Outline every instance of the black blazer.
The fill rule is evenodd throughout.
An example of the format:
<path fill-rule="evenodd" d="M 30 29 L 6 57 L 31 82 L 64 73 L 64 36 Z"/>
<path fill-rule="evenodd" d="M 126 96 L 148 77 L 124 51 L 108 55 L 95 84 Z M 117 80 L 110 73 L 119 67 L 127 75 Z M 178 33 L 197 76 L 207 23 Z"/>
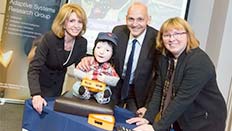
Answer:
<path fill-rule="evenodd" d="M 148 95 L 149 89 L 148 83 L 152 76 L 153 64 L 154 66 L 155 58 L 155 41 L 157 33 L 157 31 L 153 28 L 149 26 L 147 26 L 147 28 L 144 40 L 142 45 L 140 54 L 137 66 L 135 72 L 134 82 L 135 88 L 135 95 L 138 106 L 141 107 L 145 106 L 145 103 Z M 117 35 L 119 40 L 114 61 L 115 67 L 117 72 L 120 76 L 120 78 L 122 78 L 122 76 L 124 61 L 127 47 L 130 33 L 129 30 L 126 25 L 120 25 L 122 26 L 117 26 L 113 29 L 113 33 Z M 116 104 L 121 98 L 122 79 L 120 79 L 120 80 L 117 85 L 117 87 L 113 89 L 113 93 L 115 98 L 116 98 Z"/>
<path fill-rule="evenodd" d="M 162 131 L 168 128 L 173 122 L 177 120 L 181 128 L 185 131 L 189 131 L 194 129 L 200 131 L 200 129 L 208 126 L 208 128 L 203 131 L 213 131 L 211 130 L 222 131 L 221 128 L 225 127 L 225 123 L 227 111 L 225 102 L 223 97 L 218 87 L 216 80 L 216 75 L 214 66 L 207 54 L 199 48 L 195 48 L 197 49 L 192 49 L 190 53 L 183 52 L 178 59 L 175 72 L 173 83 L 173 87 L 175 91 L 175 96 L 167 107 L 160 121 L 153 124 L 155 131 Z M 167 71 L 168 64 L 168 60 L 166 56 L 162 56 L 159 65 L 159 69 L 157 69 L 157 77 L 155 89 L 154 93 L 145 116 L 150 122 L 154 122 L 154 117 L 159 111 L 162 93 L 163 88 Z"/>
<path fill-rule="evenodd" d="M 85 56 L 87 49 L 87 41 L 84 37 L 80 36 L 76 38 L 72 54 L 68 62 L 64 66 L 63 64 L 65 60 L 64 55 L 65 51 L 64 50 L 64 39 L 62 38 L 58 38 L 53 32 L 49 32 L 44 35 L 44 36 L 41 42 L 38 46 L 34 57 L 32 61 L 30 62 L 28 72 L 28 79 L 30 91 L 31 95 L 40 95 L 44 97 L 50 97 L 59 96 L 61 93 L 65 75 L 68 66 L 74 63 L 76 64 L 80 62 L 81 58 Z"/>

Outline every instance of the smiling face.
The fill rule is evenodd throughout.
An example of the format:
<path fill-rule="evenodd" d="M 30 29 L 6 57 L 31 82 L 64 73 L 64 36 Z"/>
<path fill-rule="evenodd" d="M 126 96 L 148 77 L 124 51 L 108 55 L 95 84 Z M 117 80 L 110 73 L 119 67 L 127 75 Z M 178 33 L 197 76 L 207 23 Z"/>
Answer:
<path fill-rule="evenodd" d="M 126 19 L 126 22 L 127 26 L 130 31 L 131 35 L 136 38 L 142 34 L 145 30 L 150 20 L 150 17 L 148 15 L 146 6 L 142 4 L 138 3 L 133 5 L 129 8 Z"/>
<path fill-rule="evenodd" d="M 82 21 L 76 14 L 76 13 L 73 12 L 71 13 L 69 18 L 65 20 L 64 26 L 65 30 L 65 35 L 70 35 L 68 36 L 74 37 L 78 36 L 82 30 L 83 26 L 83 22 Z"/>
<path fill-rule="evenodd" d="M 111 45 L 106 41 L 99 41 L 96 45 L 96 47 L 94 49 L 94 54 L 95 58 L 99 63 L 103 63 L 109 61 L 112 56 L 113 52 L 113 48 L 112 45 Z"/>
<path fill-rule="evenodd" d="M 180 54 L 184 51 L 187 46 L 187 34 L 185 30 L 179 29 L 180 30 L 175 29 L 171 29 L 163 33 L 162 37 L 165 48 L 173 54 L 175 58 L 178 58 Z"/>

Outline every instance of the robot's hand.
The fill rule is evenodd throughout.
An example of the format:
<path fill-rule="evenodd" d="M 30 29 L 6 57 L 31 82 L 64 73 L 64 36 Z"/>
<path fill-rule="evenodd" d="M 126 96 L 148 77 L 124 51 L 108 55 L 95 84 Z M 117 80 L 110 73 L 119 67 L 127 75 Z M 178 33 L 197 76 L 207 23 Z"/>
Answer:
<path fill-rule="evenodd" d="M 101 73 L 101 74 L 97 76 L 97 79 L 102 82 L 105 82 L 106 76 L 105 74 Z"/>

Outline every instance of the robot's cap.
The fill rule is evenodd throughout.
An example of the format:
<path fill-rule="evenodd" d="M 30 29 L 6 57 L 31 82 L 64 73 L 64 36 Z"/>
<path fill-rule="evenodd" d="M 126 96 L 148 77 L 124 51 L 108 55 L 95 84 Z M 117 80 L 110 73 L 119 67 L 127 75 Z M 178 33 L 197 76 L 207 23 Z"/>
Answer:
<path fill-rule="evenodd" d="M 111 42 L 116 46 L 117 46 L 118 38 L 114 33 L 108 32 L 100 32 L 97 37 L 96 41 L 106 40 Z"/>

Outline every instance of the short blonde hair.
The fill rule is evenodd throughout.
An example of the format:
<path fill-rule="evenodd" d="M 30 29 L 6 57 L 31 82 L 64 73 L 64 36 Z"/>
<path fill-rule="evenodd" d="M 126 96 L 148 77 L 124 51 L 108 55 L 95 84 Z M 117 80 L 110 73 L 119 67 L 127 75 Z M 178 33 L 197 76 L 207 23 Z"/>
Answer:
<path fill-rule="evenodd" d="M 163 37 L 163 33 L 168 31 L 172 29 L 183 30 L 185 30 L 187 34 L 187 44 L 186 53 L 187 53 L 192 49 L 199 47 L 199 42 L 197 38 L 196 38 L 192 29 L 189 23 L 185 20 L 179 17 L 173 17 L 175 18 L 171 18 L 165 21 L 162 25 L 159 32 L 158 33 L 156 40 L 156 48 L 164 55 L 166 55 L 166 49 L 164 45 L 162 35 Z"/>
<path fill-rule="evenodd" d="M 69 4 L 64 4 L 60 9 L 58 13 L 53 22 L 52 27 L 52 31 L 60 38 L 64 37 L 64 26 L 65 20 L 69 18 L 72 12 L 75 12 L 78 17 L 80 18 L 83 23 L 83 27 L 81 33 L 78 35 L 83 35 L 86 31 L 87 18 L 86 14 L 84 10 L 80 5 L 71 3 L 67 3 Z"/>

